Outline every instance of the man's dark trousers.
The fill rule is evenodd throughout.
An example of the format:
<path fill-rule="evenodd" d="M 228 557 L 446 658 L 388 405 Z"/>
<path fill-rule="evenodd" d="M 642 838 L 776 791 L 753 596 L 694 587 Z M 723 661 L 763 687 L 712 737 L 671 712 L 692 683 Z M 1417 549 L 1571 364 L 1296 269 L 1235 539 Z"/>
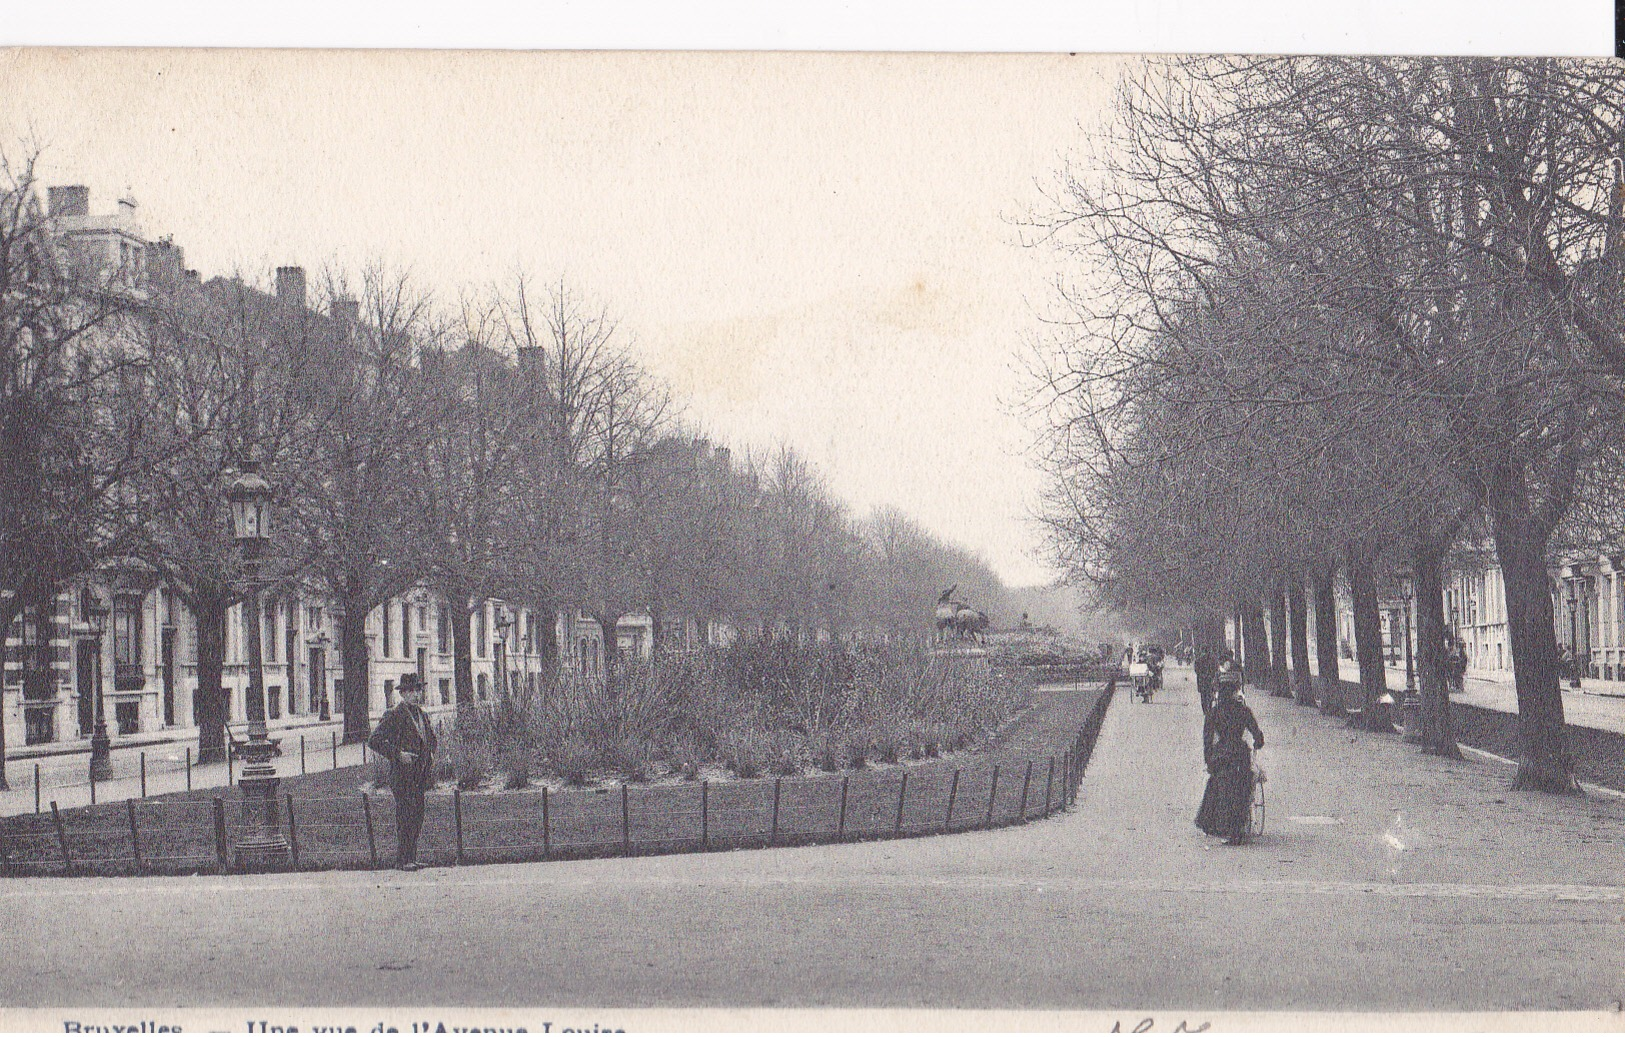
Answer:
<path fill-rule="evenodd" d="M 398 841 L 397 864 L 415 863 L 417 859 L 417 846 L 425 814 L 425 789 L 423 784 L 404 777 L 391 780 L 391 787 L 396 805 L 396 818 Z"/>

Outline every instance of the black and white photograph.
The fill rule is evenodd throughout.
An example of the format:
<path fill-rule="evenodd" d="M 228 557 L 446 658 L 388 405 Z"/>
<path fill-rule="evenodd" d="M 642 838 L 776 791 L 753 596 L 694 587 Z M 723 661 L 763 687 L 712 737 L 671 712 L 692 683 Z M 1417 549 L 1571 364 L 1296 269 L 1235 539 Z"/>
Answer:
<path fill-rule="evenodd" d="M 1625 64 L 1609 57 L 1319 54 L 21 48 L 0 54 L 0 976 L 0 1031 L 1135 1030 L 1620 1029 L 1625 1014 Z"/>

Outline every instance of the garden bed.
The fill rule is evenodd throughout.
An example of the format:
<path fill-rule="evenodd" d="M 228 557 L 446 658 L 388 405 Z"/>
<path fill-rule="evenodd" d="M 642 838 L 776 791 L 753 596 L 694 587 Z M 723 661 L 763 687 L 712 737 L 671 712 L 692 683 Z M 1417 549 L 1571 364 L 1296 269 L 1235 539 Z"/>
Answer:
<path fill-rule="evenodd" d="M 924 834 L 1005 825 L 1047 815 L 1065 804 L 1079 781 L 1110 696 L 1109 685 L 1038 689 L 1028 708 L 981 751 L 896 766 L 790 777 L 677 783 L 620 783 L 596 787 L 465 793 L 449 783 L 429 795 L 419 859 L 431 865 L 656 853 Z M 0 851 L 11 874 L 109 874 L 218 872 L 231 869 L 231 851 L 245 835 L 240 792 L 221 796 L 201 791 L 13 819 L 0 823 Z M 391 797 L 373 792 L 368 768 L 358 767 L 282 779 L 282 824 L 301 870 L 372 867 L 392 860 L 395 837 Z"/>

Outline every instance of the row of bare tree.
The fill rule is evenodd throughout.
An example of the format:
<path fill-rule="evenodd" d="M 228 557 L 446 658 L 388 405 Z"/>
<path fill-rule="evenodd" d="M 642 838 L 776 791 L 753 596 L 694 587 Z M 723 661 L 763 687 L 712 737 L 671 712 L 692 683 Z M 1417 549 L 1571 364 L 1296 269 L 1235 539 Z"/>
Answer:
<path fill-rule="evenodd" d="M 307 299 L 301 271 L 267 292 L 240 277 L 203 280 L 155 265 L 143 273 L 76 262 L 36 202 L 32 162 L 8 166 L 0 203 L 0 421 L 4 422 L 0 478 L 0 630 L 98 566 L 138 572 L 169 590 L 196 619 L 200 752 L 205 760 L 222 753 L 229 701 L 222 688 L 227 616 L 252 577 L 272 598 L 297 593 L 327 597 L 339 622 L 345 740 L 363 739 L 369 730 L 367 616 L 389 598 L 427 586 L 450 612 L 457 702 L 472 698 L 472 611 L 493 597 L 542 615 L 580 610 L 602 626 L 612 681 L 617 623 L 628 614 L 649 614 L 657 639 L 675 616 L 798 633 L 913 635 L 926 627 L 936 592 L 953 582 L 996 610 L 1004 588 L 986 564 L 889 509 L 858 522 L 793 448 L 735 458 L 683 422 L 665 387 L 640 365 L 614 320 L 561 283 L 541 290 L 525 277 L 445 303 L 408 276 L 373 267 L 352 283 L 329 275 Z M 249 461 L 276 487 L 278 519 L 268 560 L 249 573 L 232 538 L 224 488 Z M 543 657 L 557 661 L 555 626 L 538 623 Z"/>
<path fill-rule="evenodd" d="M 1238 616 L 1247 646 L 1269 645 L 1263 667 L 1284 690 L 1288 642 L 1298 695 L 1311 700 L 1305 587 L 1315 600 L 1319 673 L 1337 676 L 1333 592 L 1340 580 L 1351 597 L 1365 717 L 1377 723 L 1384 684 L 1378 603 L 1401 579 L 1414 587 L 1425 747 L 1454 755 L 1445 678 L 1443 585 L 1458 555 L 1492 550 L 1502 572 L 1520 719 L 1519 786 L 1565 792 L 1576 788 L 1564 727 L 1549 567 L 1618 538 L 1625 367 L 1625 266 L 1619 158 L 1625 151 L 1625 72 L 1615 63 L 1536 59 L 1207 58 L 1148 61 L 1121 83 L 1112 119 L 1062 172 L 1030 231 L 1073 264 L 1056 324 L 1035 354 L 1050 490 L 1046 512 L 1058 558 L 1118 603 L 1193 623 L 1216 639 L 1220 617 Z"/>

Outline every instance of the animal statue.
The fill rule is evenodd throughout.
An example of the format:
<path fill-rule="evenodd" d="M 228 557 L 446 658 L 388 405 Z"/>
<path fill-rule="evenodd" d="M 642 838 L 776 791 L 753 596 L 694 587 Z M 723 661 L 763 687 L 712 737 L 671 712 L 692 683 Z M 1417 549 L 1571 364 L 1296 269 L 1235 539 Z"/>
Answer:
<path fill-rule="evenodd" d="M 958 637 L 978 640 L 985 633 L 989 626 L 989 618 L 986 613 L 962 605 L 955 613 L 955 629 Z"/>
<path fill-rule="evenodd" d="M 950 599 L 957 588 L 957 583 L 944 591 L 939 597 L 935 610 L 937 637 L 938 641 L 946 641 L 956 633 L 956 615 L 960 606 Z"/>

